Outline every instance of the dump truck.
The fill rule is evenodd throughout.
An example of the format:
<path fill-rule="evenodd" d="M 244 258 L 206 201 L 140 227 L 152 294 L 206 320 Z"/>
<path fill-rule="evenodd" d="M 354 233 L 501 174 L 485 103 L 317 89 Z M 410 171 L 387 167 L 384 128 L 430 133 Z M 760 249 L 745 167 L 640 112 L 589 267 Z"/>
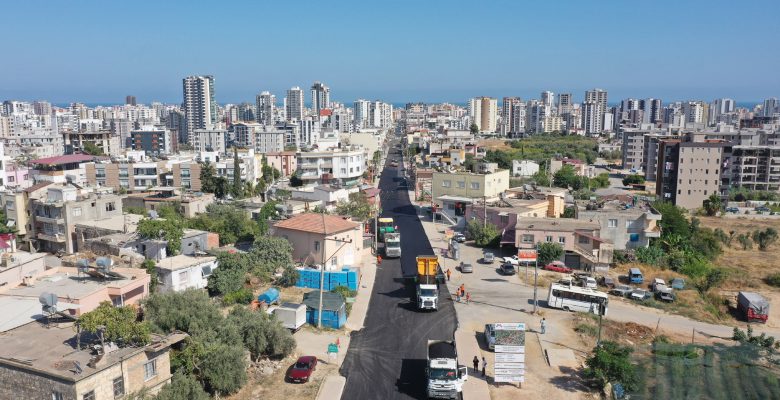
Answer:
<path fill-rule="evenodd" d="M 378 237 L 378 241 L 384 243 L 385 239 L 385 233 L 395 233 L 395 228 L 393 218 L 387 217 L 382 217 L 378 219 L 378 231 L 377 233 Z"/>
<path fill-rule="evenodd" d="M 386 258 L 397 258 L 401 257 L 401 238 L 400 233 L 396 232 L 385 233 L 384 248 L 384 253 Z"/>
<path fill-rule="evenodd" d="M 764 297 L 757 293 L 753 292 L 739 292 L 737 302 L 737 307 L 740 313 L 743 315 L 747 322 L 757 322 L 766 323 L 769 313 L 769 302 Z"/>
<path fill-rule="evenodd" d="M 461 399 L 462 395 L 463 385 L 468 377 L 468 372 L 467 367 L 458 365 L 457 353 L 455 341 L 439 340 L 428 340 L 427 363 L 426 374 L 427 372 L 427 394 L 428 398 L 441 399 Z"/>
<path fill-rule="evenodd" d="M 417 266 L 416 304 L 418 309 L 425 310 L 438 310 L 438 284 L 440 280 L 438 272 L 438 257 L 434 255 L 429 256 L 416 256 Z"/>

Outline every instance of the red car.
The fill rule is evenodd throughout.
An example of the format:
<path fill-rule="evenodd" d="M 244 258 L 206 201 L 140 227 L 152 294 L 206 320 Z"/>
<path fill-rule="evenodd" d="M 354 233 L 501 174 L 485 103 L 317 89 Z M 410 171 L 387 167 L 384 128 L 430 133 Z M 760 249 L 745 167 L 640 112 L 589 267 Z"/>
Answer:
<path fill-rule="evenodd" d="M 563 263 L 559 262 L 553 262 L 543 267 L 543 269 L 550 271 L 565 273 L 571 273 L 572 269 L 568 267 L 566 267 Z"/>
<path fill-rule="evenodd" d="M 303 356 L 298 358 L 295 364 L 290 367 L 286 375 L 286 379 L 288 382 L 299 383 L 303 383 L 308 382 L 312 372 L 316 369 L 317 363 L 317 358 L 314 356 Z"/>

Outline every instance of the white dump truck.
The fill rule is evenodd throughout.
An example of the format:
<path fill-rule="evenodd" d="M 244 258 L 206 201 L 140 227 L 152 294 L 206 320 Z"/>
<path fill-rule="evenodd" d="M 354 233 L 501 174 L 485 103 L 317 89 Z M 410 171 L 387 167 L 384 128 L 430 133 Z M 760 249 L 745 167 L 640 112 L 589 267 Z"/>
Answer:
<path fill-rule="evenodd" d="M 463 386 L 468 377 L 468 372 L 467 367 L 458 365 L 456 345 L 455 341 L 439 340 L 428 340 L 427 365 L 426 371 L 427 379 L 427 394 L 428 398 L 441 399 L 462 399 L 462 394 Z"/>

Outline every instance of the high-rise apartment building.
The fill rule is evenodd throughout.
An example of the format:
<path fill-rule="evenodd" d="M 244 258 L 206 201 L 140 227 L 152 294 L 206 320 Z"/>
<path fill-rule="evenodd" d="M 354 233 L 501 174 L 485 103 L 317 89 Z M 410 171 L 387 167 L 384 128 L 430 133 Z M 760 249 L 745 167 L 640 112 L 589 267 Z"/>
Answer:
<path fill-rule="evenodd" d="M 287 96 L 285 100 L 286 121 L 300 121 L 303 119 L 304 111 L 304 93 L 302 89 L 297 86 L 287 90 Z"/>
<path fill-rule="evenodd" d="M 267 91 L 264 91 L 256 96 L 256 119 L 258 123 L 269 126 L 274 124 L 274 112 L 276 101 L 276 97 Z"/>
<path fill-rule="evenodd" d="M 520 136 L 525 132 L 526 106 L 520 97 L 504 97 L 502 100 L 502 114 L 501 134 L 507 136 Z"/>
<path fill-rule="evenodd" d="M 572 93 L 560 93 L 558 96 L 557 107 L 557 111 L 562 120 L 565 125 L 566 129 L 574 128 L 575 122 L 573 119 L 573 108 Z"/>
<path fill-rule="evenodd" d="M 721 178 L 724 156 L 728 149 L 728 144 L 724 142 L 695 142 L 676 139 L 674 140 L 660 140 L 658 150 L 658 159 L 656 177 L 656 194 L 663 200 L 687 209 L 695 209 L 701 207 L 706 199 L 714 193 L 721 195 Z"/>
<path fill-rule="evenodd" d="M 762 113 L 764 117 L 772 117 L 776 113 L 780 113 L 780 102 L 777 98 L 769 98 L 764 100 Z"/>
<path fill-rule="evenodd" d="M 353 125 L 355 130 L 361 129 L 366 127 L 369 119 L 370 109 L 371 102 L 364 99 L 357 99 L 353 104 L 354 110 L 353 114 L 354 118 L 354 122 Z"/>
<path fill-rule="evenodd" d="M 329 87 L 325 85 L 320 82 L 315 82 L 311 88 L 312 105 L 312 109 L 318 116 L 322 109 L 330 108 L 330 91 Z"/>
<path fill-rule="evenodd" d="M 488 97 L 478 97 L 470 99 L 469 104 L 469 114 L 473 123 L 478 127 L 480 131 L 491 132 L 497 132 L 497 99 Z"/>
<path fill-rule="evenodd" d="M 582 123 L 586 134 L 600 134 L 604 129 L 604 115 L 607 110 L 607 91 L 600 89 L 594 89 L 585 92 L 585 101 L 583 102 Z"/>
<path fill-rule="evenodd" d="M 685 122 L 690 124 L 703 123 L 705 120 L 704 116 L 705 112 L 702 102 L 696 101 L 691 101 L 683 103 L 682 108 L 683 113 L 685 117 Z"/>
<path fill-rule="evenodd" d="M 137 105 L 136 98 L 135 96 L 129 95 L 125 97 L 127 98 L 126 99 L 125 104 L 128 105 L 135 106 Z"/>
<path fill-rule="evenodd" d="M 214 77 L 208 76 L 190 76 L 183 79 L 183 107 L 185 115 L 184 135 L 179 136 L 187 140 L 187 143 L 192 144 L 192 136 L 196 129 L 212 129 L 217 122 L 217 108 L 214 91 Z"/>
<path fill-rule="evenodd" d="M 655 123 L 662 122 L 663 116 L 662 101 L 659 99 L 649 98 L 645 99 L 639 100 L 639 108 L 642 112 L 642 123 Z"/>
<path fill-rule="evenodd" d="M 554 93 L 551 91 L 545 91 L 541 92 L 541 101 L 544 106 L 551 107 L 551 108 L 555 105 L 554 100 Z"/>

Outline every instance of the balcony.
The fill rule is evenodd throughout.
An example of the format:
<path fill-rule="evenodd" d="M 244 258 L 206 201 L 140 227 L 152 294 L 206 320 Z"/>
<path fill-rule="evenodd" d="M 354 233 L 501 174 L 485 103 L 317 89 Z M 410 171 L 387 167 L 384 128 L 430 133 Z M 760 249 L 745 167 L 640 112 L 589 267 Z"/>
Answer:
<path fill-rule="evenodd" d="M 35 219 L 37 222 L 46 223 L 50 223 L 54 224 L 63 225 L 64 224 L 64 220 L 61 215 L 57 215 L 52 214 L 48 215 L 35 215 Z"/>
<path fill-rule="evenodd" d="M 54 233 L 49 234 L 41 232 L 42 233 L 38 233 L 37 238 L 40 240 L 59 243 L 65 243 L 66 241 L 66 237 L 64 234 L 58 233 L 54 234 Z"/>

